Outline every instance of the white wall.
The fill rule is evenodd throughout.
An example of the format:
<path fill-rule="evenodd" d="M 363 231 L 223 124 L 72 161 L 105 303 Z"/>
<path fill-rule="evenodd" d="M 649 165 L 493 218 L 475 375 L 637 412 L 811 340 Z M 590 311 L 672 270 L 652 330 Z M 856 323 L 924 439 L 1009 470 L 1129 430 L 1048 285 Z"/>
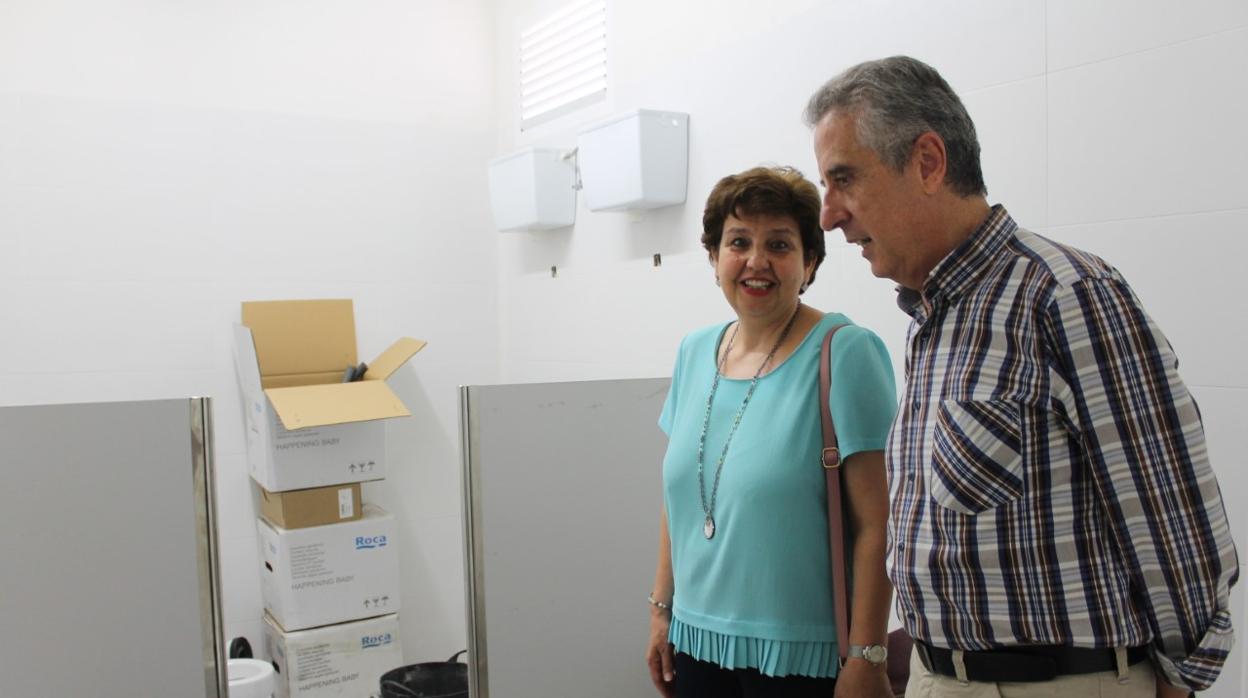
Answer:
<path fill-rule="evenodd" d="M 857 61 L 899 53 L 913 54 L 936 66 L 962 95 L 980 131 L 991 201 L 1004 203 L 1022 225 L 1102 255 L 1123 270 L 1173 343 L 1204 414 L 1209 443 L 1241 552 L 1248 543 L 1248 526 L 1236 498 L 1248 483 L 1237 458 L 1248 449 L 1248 435 L 1237 425 L 1248 411 L 1248 371 L 1239 356 L 1248 336 L 1233 313 L 1232 283 L 1248 250 L 1248 181 L 1239 167 L 1248 157 L 1248 143 L 1238 135 L 1248 120 L 1248 96 L 1242 88 L 1248 60 L 1248 4 L 1238 0 L 1202 0 L 1188 3 L 1060 0 L 968 0 L 871 2 L 784 0 L 778 2 L 629 0 L 610 4 L 610 88 L 607 103 L 521 133 L 516 127 L 513 84 L 516 31 L 558 4 L 552 0 L 499 0 L 496 105 L 498 154 L 529 143 L 572 148 L 578 127 L 606 115 L 638 107 L 689 112 L 691 127 L 689 203 L 638 215 L 580 211 L 573 229 L 502 236 L 499 255 L 504 379 L 520 381 L 666 375 L 683 332 L 730 316 L 698 244 L 702 201 L 717 178 L 762 162 L 789 163 L 815 175 L 809 132 L 799 120 L 806 99 L 824 80 Z M 832 236 L 827 260 L 807 298 L 816 308 L 840 310 L 881 333 L 899 365 L 907 319 L 893 305 L 892 283 L 874 279 L 857 253 Z M 1239 696 L 1245 688 L 1245 653 L 1238 647 L 1212 695 Z M 1241 588 L 1232 598 L 1241 638 L 1248 630 Z M 640 466 L 638 477 L 658 477 L 658 463 Z M 651 267 L 652 254 L 663 253 L 663 267 Z"/>
<path fill-rule="evenodd" d="M 399 516 L 405 654 L 412 661 L 442 660 L 465 645 L 459 515 L 457 384 L 494 381 L 498 374 L 494 235 L 482 199 L 485 160 L 492 155 L 492 20 L 484 3 L 458 0 L 346 2 L 220 2 L 9 0 L 0 9 L 0 404 L 20 404 L 206 395 L 215 397 L 226 636 L 246 634 L 259 649 L 261 611 L 254 522 L 229 339 L 242 300 L 335 297 L 354 298 L 361 359 L 368 360 L 401 334 L 427 339 L 431 345 L 391 382 L 416 416 L 388 428 L 394 465 L 386 482 L 367 486 L 365 498 L 381 502 Z"/>
<path fill-rule="evenodd" d="M 220 2 L 9 0 L 0 9 L 0 405 L 209 394 L 216 399 L 227 633 L 258 636 L 260 609 L 252 517 L 228 338 L 241 299 L 353 297 L 364 358 L 404 333 L 432 341 L 392 382 L 416 415 L 388 430 L 397 465 L 388 480 L 365 491 L 401 517 L 405 649 L 411 661 L 443 658 L 464 644 L 455 385 L 496 381 L 666 375 L 682 333 L 728 315 L 697 242 L 702 198 L 719 176 L 762 162 L 788 163 L 814 173 L 808 133 L 799 120 L 805 98 L 827 77 L 857 60 L 905 51 L 935 64 L 962 94 L 980 128 L 990 193 L 1029 227 L 1104 255 L 1124 270 L 1171 338 L 1204 413 L 1215 466 L 1231 497 L 1247 484 L 1234 459 L 1248 447 L 1239 417 L 1248 412 L 1248 369 L 1235 359 L 1246 333 L 1228 312 L 1230 281 L 1247 249 L 1248 187 L 1238 168 L 1248 151 L 1237 130 L 1248 118 L 1242 78 L 1248 62 L 1248 5 L 1240 0 L 1202 0 L 1186 3 L 1054 0 L 847 1 L 621 0 L 610 4 L 612 84 L 607 103 L 520 134 L 514 108 L 515 30 L 558 4 L 557 0 Z M 495 236 L 488 218 L 483 163 L 529 142 L 570 147 L 582 123 L 635 107 L 688 111 L 691 116 L 690 203 L 640 215 L 580 213 L 574 230 Z M 906 320 L 892 305 L 891 283 L 872 278 L 856 253 L 835 241 L 808 300 L 819 308 L 841 310 L 881 332 L 898 359 Z M 1238 650 L 1214 695 L 1239 695 L 1246 654 Z M 1242 545 L 1248 522 L 1232 497 L 1231 520 Z M 1233 597 L 1241 630 L 1248 627 L 1239 590 Z"/>

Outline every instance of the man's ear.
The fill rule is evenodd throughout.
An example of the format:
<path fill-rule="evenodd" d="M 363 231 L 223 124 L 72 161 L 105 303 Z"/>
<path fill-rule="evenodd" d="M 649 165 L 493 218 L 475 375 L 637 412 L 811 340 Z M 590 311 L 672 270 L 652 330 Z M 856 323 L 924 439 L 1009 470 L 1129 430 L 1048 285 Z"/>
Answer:
<path fill-rule="evenodd" d="M 911 162 L 917 165 L 917 169 L 924 191 L 929 194 L 935 194 L 944 183 L 947 167 L 947 159 L 945 145 L 942 138 L 933 131 L 927 131 L 920 135 L 915 141 L 912 147 Z"/>

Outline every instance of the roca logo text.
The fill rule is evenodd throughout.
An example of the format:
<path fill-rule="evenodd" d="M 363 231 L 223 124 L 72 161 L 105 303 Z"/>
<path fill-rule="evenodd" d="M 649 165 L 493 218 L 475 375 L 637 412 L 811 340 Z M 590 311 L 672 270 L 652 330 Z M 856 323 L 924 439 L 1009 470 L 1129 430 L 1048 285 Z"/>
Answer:
<path fill-rule="evenodd" d="M 358 536 L 355 540 L 355 547 L 357 550 L 362 549 L 367 549 L 385 547 L 387 544 L 387 538 L 384 534 L 377 536 Z"/>
<path fill-rule="evenodd" d="M 362 649 L 384 646 L 392 643 L 392 635 L 388 633 L 377 635 L 361 636 L 361 645 Z"/>

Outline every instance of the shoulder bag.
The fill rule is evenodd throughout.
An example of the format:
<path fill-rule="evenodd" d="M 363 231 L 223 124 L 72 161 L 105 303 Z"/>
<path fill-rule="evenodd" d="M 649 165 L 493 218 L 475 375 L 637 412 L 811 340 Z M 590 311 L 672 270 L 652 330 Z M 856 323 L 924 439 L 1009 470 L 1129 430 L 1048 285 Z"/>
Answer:
<path fill-rule="evenodd" d="M 831 341 L 838 330 L 846 326 L 842 324 L 829 329 L 822 342 L 819 370 L 819 394 L 823 440 L 822 463 L 826 476 L 831 573 L 837 629 L 838 647 L 842 666 L 846 659 L 849 646 L 849 630 L 850 589 L 845 558 L 846 529 L 840 478 L 841 464 L 837 438 L 830 408 L 831 384 Z M 899 696 L 904 694 L 909 672 L 909 661 L 913 642 L 904 629 L 898 629 L 888 634 L 886 645 L 888 650 L 887 672 L 893 693 Z"/>

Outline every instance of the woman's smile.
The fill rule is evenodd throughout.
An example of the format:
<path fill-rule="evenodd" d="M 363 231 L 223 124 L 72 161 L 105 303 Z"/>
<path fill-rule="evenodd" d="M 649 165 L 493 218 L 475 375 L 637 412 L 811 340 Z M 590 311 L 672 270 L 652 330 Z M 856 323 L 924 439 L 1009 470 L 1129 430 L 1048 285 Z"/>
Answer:
<path fill-rule="evenodd" d="M 752 296 L 761 297 L 768 295 L 776 285 L 775 282 L 762 279 L 750 278 L 739 282 L 745 293 Z"/>

